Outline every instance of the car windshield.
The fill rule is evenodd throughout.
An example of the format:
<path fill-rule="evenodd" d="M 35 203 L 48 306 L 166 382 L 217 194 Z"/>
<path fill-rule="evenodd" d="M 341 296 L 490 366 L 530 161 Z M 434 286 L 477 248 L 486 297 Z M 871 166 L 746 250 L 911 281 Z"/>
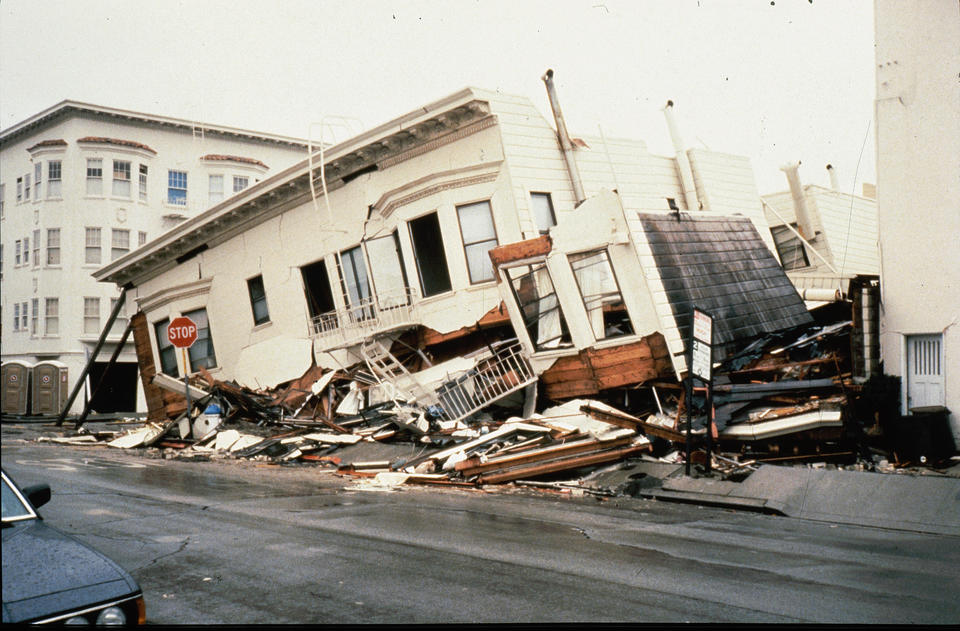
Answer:
<path fill-rule="evenodd" d="M 35 517 L 33 510 L 26 504 L 25 500 L 15 488 L 5 474 L 2 477 L 2 520 L 5 521 L 33 518 Z"/>

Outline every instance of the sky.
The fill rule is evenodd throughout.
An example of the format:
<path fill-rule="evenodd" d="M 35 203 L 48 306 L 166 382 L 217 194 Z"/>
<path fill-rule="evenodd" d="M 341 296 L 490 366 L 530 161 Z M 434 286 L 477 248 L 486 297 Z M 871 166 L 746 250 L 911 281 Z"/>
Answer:
<path fill-rule="evenodd" d="M 470 86 L 526 96 L 552 122 L 542 74 L 551 67 L 570 134 L 642 139 L 655 154 L 674 155 L 662 109 L 669 98 L 686 147 L 698 147 L 750 157 L 761 194 L 788 189 L 781 165 L 799 160 L 802 182 L 829 186 L 826 163 L 835 166 L 841 190 L 860 193 L 863 182 L 875 182 L 873 103 L 875 94 L 873 0 L 180 0 L 94 0 L 1 0 L 0 5 L 0 127 L 7 128 L 65 99 L 291 136 L 339 141 Z"/>

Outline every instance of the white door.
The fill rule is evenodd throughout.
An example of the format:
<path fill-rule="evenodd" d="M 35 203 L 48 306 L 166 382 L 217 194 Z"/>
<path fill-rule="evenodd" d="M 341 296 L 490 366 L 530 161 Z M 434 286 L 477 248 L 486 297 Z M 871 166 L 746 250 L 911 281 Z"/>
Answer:
<path fill-rule="evenodd" d="M 942 334 L 934 335 L 919 335 L 907 336 L 907 410 L 920 407 L 944 405 L 944 382 Z"/>

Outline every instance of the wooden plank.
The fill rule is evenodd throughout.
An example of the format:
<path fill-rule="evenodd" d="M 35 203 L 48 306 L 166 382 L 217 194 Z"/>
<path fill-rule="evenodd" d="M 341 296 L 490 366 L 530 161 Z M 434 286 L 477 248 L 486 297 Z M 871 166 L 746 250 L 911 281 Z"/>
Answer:
<path fill-rule="evenodd" d="M 482 476 L 478 479 L 478 483 L 485 484 L 492 484 L 521 479 L 527 477 L 535 477 L 551 473 L 620 460 L 634 454 L 650 450 L 652 446 L 648 443 L 628 446 L 620 449 L 605 450 L 600 452 L 560 459 L 555 461 L 544 463 L 539 463 L 529 466 L 516 468 L 506 472 Z"/>
<path fill-rule="evenodd" d="M 494 248 L 489 251 L 489 256 L 495 268 L 506 263 L 539 256 L 546 256 L 552 249 L 552 241 L 548 234 L 541 237 L 499 246 Z"/>
<path fill-rule="evenodd" d="M 639 418 L 620 411 L 613 412 L 606 410 L 602 410 L 589 404 L 585 404 L 580 407 L 580 411 L 597 420 L 630 429 L 636 429 L 643 422 Z"/>
<path fill-rule="evenodd" d="M 506 470 L 518 466 L 551 459 L 604 449 L 626 446 L 634 440 L 635 436 L 629 436 L 603 443 L 595 439 L 590 439 L 561 444 L 501 457 L 491 458 L 484 462 L 479 458 L 472 458 L 456 464 L 456 469 L 466 477 L 471 477 L 475 475 L 491 471 Z"/>

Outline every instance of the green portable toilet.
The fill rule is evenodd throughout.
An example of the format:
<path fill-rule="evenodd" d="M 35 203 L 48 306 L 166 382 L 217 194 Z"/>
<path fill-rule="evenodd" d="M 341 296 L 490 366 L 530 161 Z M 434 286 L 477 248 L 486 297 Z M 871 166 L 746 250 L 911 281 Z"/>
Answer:
<path fill-rule="evenodd" d="M 2 374 L 2 402 L 1 406 L 3 414 L 26 415 L 29 410 L 30 396 L 30 380 L 33 364 L 20 360 L 10 360 L 0 365 L 0 374 Z"/>
<path fill-rule="evenodd" d="M 66 364 L 53 360 L 46 360 L 37 363 L 32 370 L 32 415 L 48 415 L 59 414 L 66 402 L 69 395 L 68 368 Z"/>

